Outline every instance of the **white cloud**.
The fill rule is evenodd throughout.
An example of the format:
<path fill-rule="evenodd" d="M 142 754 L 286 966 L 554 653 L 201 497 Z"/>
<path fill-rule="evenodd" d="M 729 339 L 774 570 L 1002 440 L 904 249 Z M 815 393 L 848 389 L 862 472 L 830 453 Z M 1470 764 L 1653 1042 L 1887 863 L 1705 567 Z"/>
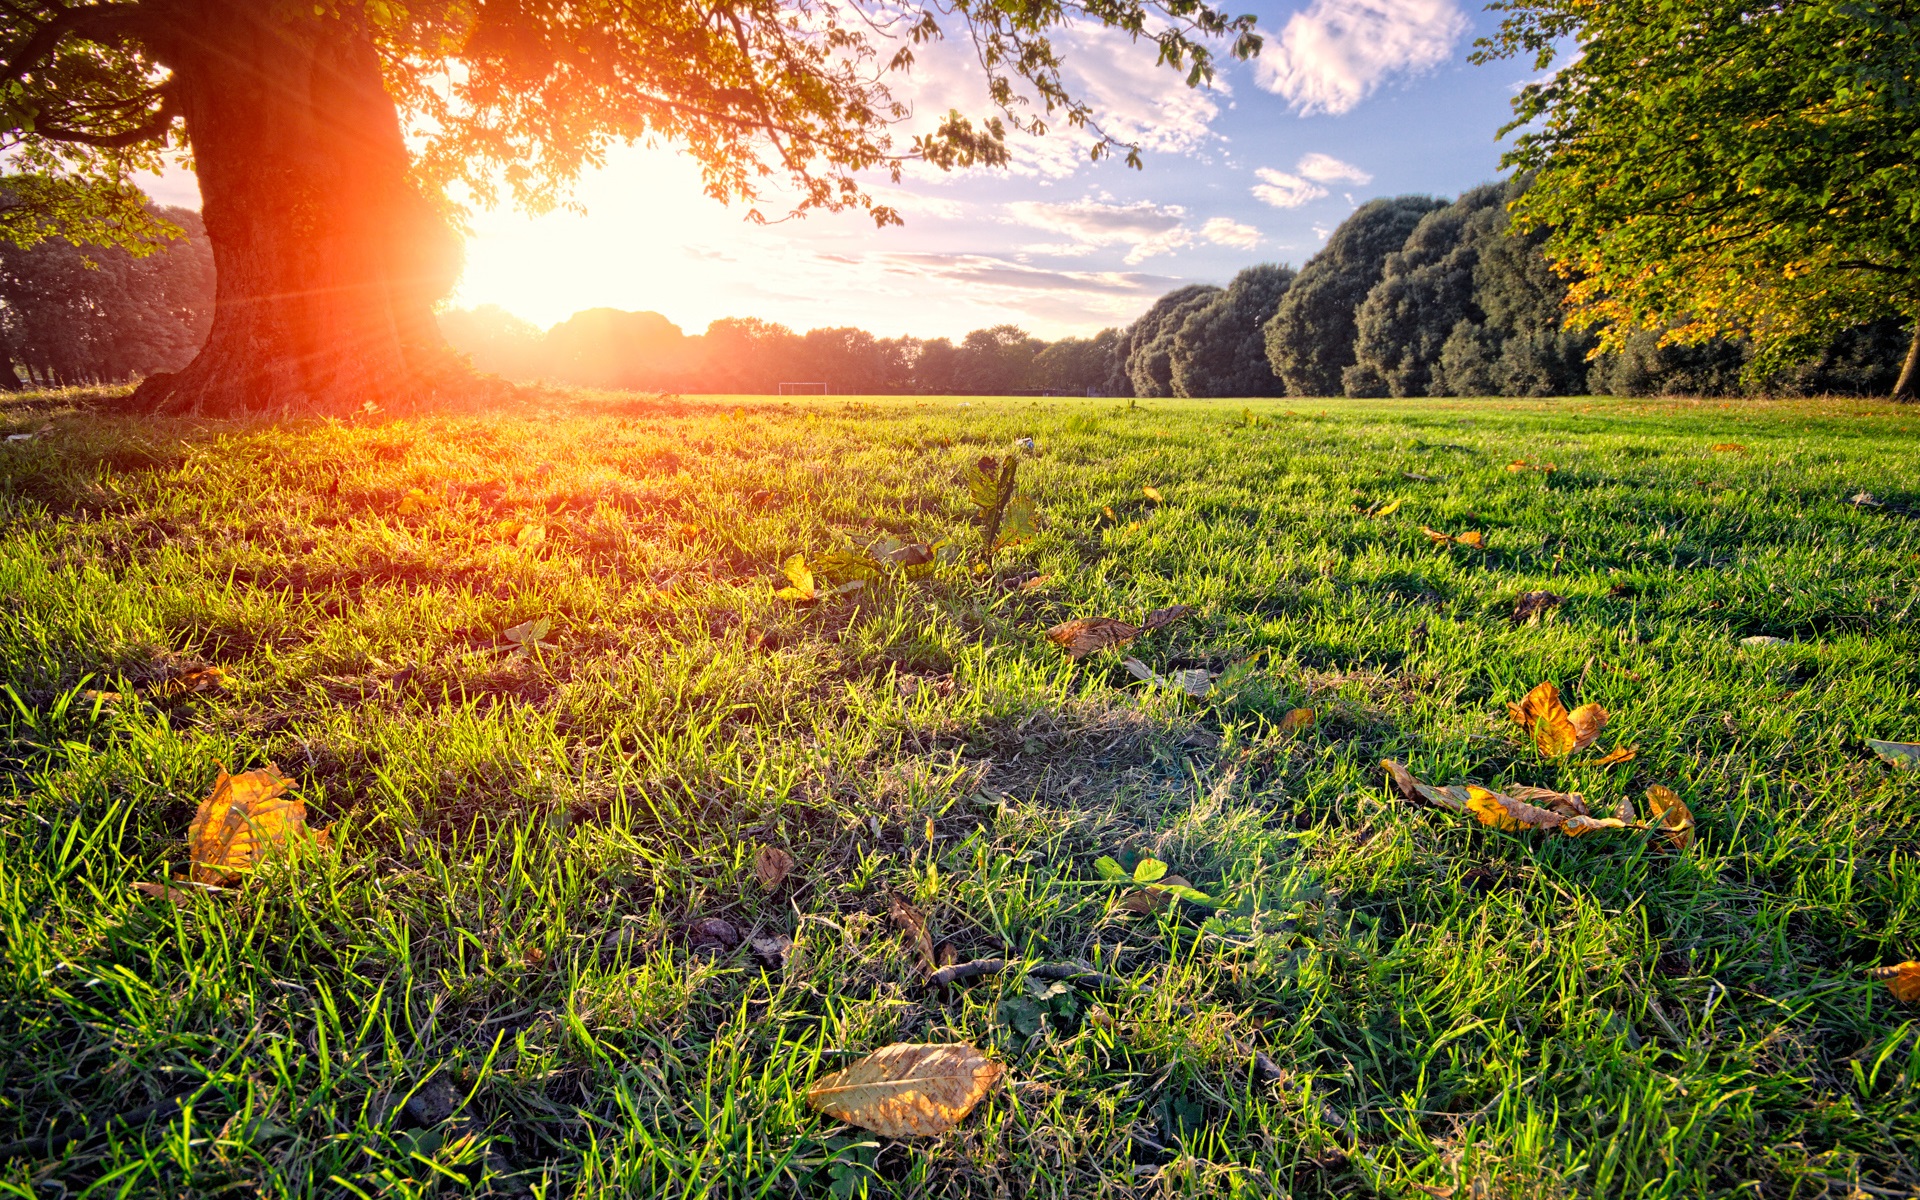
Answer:
<path fill-rule="evenodd" d="M 1201 230 L 1201 235 L 1213 243 L 1250 251 L 1257 247 L 1263 239 L 1261 232 L 1252 226 L 1240 223 L 1225 217 L 1217 217 L 1207 220 Z"/>
<path fill-rule="evenodd" d="M 1275 207 L 1286 209 L 1299 207 L 1328 194 L 1326 189 L 1299 176 L 1282 172 L 1272 168 L 1259 168 L 1255 173 L 1263 182 L 1250 189 L 1255 197 Z"/>
<path fill-rule="evenodd" d="M 1392 74 L 1422 72 L 1445 62 L 1470 24 L 1455 0 L 1314 0 L 1310 7 L 1291 16 L 1281 32 L 1254 62 L 1257 85 L 1285 97 L 1301 115 L 1348 112 Z"/>
<path fill-rule="evenodd" d="M 1122 245 L 1130 247 L 1125 261 L 1129 266 L 1192 243 L 1192 232 L 1184 227 L 1185 209 L 1178 205 L 1158 205 L 1146 200 L 1123 205 L 1087 198 L 1066 202 L 1020 201 L 1006 205 L 1008 215 L 1013 221 L 1072 239 L 1070 253 L 1086 248 Z M 1038 253 L 1057 252 L 1058 247 L 1030 247 Z"/>
<path fill-rule="evenodd" d="M 1371 183 L 1372 175 L 1356 166 L 1325 154 L 1315 152 L 1304 155 L 1297 163 L 1295 169 L 1300 176 L 1320 183 L 1347 182 L 1362 184 Z"/>

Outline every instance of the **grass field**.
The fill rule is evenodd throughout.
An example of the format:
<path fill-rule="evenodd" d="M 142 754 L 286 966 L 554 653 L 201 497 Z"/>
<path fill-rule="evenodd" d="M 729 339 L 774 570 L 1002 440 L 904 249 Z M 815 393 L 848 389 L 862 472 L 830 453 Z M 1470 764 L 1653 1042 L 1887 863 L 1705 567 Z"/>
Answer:
<path fill-rule="evenodd" d="M 1920 1016 L 1865 971 L 1920 955 L 1920 780 L 1876 759 L 1862 739 L 1920 740 L 1920 412 L 1870 402 L 794 400 L 561 396 L 495 416 L 244 425 L 115 417 L 78 395 L 0 400 L 0 470 L 0 720 L 0 1193 L 23 1197 L 281 1195 L 1035 1196 L 1920 1196 Z M 1004 1083 L 940 1139 L 879 1140 L 808 1109 L 809 1081 L 889 1042 L 969 1040 L 1007 1064 Z M 334 843 L 273 860 L 240 885 L 176 906 L 130 888 L 185 872 L 187 824 L 217 776 L 276 762 Z M 1597 811 L 1667 785 L 1698 819 L 1690 848 L 1641 830 L 1571 837 L 1503 832 L 1393 793 L 1383 757 L 1429 781 L 1577 788 Z M 968 557 L 803 606 L 774 596 L 784 559 L 887 538 L 954 542 Z M 979 455 L 1017 454 L 1040 533 L 982 570 L 964 471 Z M 1505 710 L 1541 680 L 1613 714 L 1594 748 L 1546 760 Z M 1120 617 L 1191 603 L 1188 618 L 1075 663 L 1043 631 L 1072 617 Z M 1092 864 L 1152 855 L 1224 906 L 1131 904 Z M 889 909 L 917 905 L 945 955 L 1014 959 L 1009 971 L 936 990 Z M 1204 699 L 1134 679 L 1122 658 L 1223 674 Z M 1566 598 L 1536 624 L 1511 621 L 1517 595 L 1544 588 Z M 763 845 L 797 862 L 777 892 L 754 877 Z M 1109 978 L 1058 983 L 1027 974 L 1033 963 L 1080 964 Z M 189 669 L 210 664 L 225 685 L 169 697 Z M 539 619 L 551 648 L 522 648 L 504 631 Z M 1421 529 L 1484 534 L 1485 549 L 1435 544 Z M 1638 745 L 1633 762 L 1595 766 L 1602 750 Z"/>

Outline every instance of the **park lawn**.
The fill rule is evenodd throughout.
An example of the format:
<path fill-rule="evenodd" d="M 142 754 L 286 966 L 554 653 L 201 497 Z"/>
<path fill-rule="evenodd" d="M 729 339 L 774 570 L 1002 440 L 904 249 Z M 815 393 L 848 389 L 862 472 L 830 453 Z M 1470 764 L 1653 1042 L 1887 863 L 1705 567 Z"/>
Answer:
<path fill-rule="evenodd" d="M 1920 777 L 1877 759 L 1863 738 L 1920 741 L 1920 412 L 1872 402 L 694 399 L 578 394 L 535 396 L 498 415 L 242 424 L 119 416 L 106 396 L 38 394 L 1 402 L 0 476 L 0 937 L 0 1189 L 10 1196 L 415 1195 L 666 1196 L 1717 1196 L 1908 1195 L 1920 1188 L 1920 1005 L 1900 1004 L 1867 969 L 1920 956 Z M 888 1042 L 969 1040 L 1006 1064 L 1004 1081 L 945 1137 L 880 1140 L 809 1109 L 809 1082 Z M 303 845 L 221 892 L 174 905 L 131 888 L 187 872 L 187 825 L 217 776 L 275 762 L 333 845 Z M 1654 832 L 1512 833 L 1397 795 L 1380 760 L 1402 760 L 1423 780 L 1579 789 L 1598 813 L 1670 786 L 1698 821 L 1688 848 Z M 787 556 L 887 538 L 954 542 L 969 558 L 804 605 L 774 595 Z M 1041 528 L 981 571 L 966 467 L 1013 452 Z M 1613 714 L 1595 746 L 1549 761 L 1505 711 L 1541 680 Z M 1008 972 L 933 991 L 889 904 L 919 908 L 944 952 L 1015 960 Z M 1073 617 L 1141 618 L 1178 603 L 1189 617 L 1075 663 L 1043 631 Z M 1093 865 L 1153 856 L 1224 906 L 1134 904 Z M 1204 700 L 1133 678 L 1122 658 L 1224 674 Z M 1082 964 L 1112 978 L 1059 984 L 1025 974 L 1032 963 Z M 1516 597 L 1540 589 L 1566 597 L 1537 624 L 1512 622 Z M 754 873 L 764 845 L 797 864 L 774 893 Z M 522 649 L 504 631 L 544 619 L 551 648 Z M 793 951 L 770 968 L 745 940 L 785 935 Z M 1483 533 L 1485 549 L 1434 542 L 1422 529 Z M 211 665 L 225 685 L 186 693 L 189 669 Z"/>

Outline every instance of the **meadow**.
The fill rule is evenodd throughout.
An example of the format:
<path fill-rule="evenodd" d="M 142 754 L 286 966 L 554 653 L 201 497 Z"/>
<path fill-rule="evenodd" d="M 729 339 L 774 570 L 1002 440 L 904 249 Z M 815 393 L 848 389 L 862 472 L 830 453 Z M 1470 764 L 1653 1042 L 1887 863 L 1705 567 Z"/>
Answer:
<path fill-rule="evenodd" d="M 1866 738 L 1920 741 L 1920 411 L 1869 401 L 1249 401 L 531 396 L 498 413 L 249 424 L 124 415 L 103 393 L 36 393 L 2 400 L 0 481 L 0 1193 L 12 1196 L 1005 1196 L 1920 1196 L 1920 1014 L 1866 972 L 1920 955 L 1920 776 L 1875 757 Z M 938 1138 L 880 1139 L 809 1108 L 810 1082 L 892 1041 L 971 1041 L 1006 1074 L 956 1129 Z M 302 842 L 219 890 L 136 891 L 187 874 L 188 825 L 217 778 L 275 763 L 330 843 Z M 1383 758 L 1429 782 L 1580 791 L 1596 814 L 1670 787 L 1695 818 L 1691 839 L 1633 827 L 1580 836 L 1499 828 L 1398 793 Z M 1611 715 L 1593 746 L 1549 759 L 1507 710 L 1543 680 Z M 1035 533 L 987 554 L 967 477 L 979 457 L 1014 460 Z M 1124 645 L 1072 659 L 1045 631 L 1077 617 L 1129 621 L 1181 604 L 1192 610 Z M 1101 860 L 1165 862 L 1206 904 L 1108 881 Z M 939 545 L 925 566 L 855 570 L 856 552 Z M 1007 968 L 934 987 L 929 969 L 989 958 Z M 816 572 L 811 603 L 782 566 L 799 553 Z"/>

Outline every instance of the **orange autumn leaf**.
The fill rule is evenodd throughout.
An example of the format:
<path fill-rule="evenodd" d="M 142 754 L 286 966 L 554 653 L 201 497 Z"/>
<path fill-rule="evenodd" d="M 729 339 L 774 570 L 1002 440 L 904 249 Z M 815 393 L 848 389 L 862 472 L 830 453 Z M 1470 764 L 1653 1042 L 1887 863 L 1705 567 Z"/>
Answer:
<path fill-rule="evenodd" d="M 816 1082 L 806 1093 L 809 1106 L 887 1137 L 930 1136 L 946 1132 L 966 1116 L 1005 1071 L 1002 1065 L 987 1059 L 971 1044 L 926 1044 L 896 1043 Z"/>
<path fill-rule="evenodd" d="M 1454 542 L 1475 549 L 1485 549 L 1485 538 L 1483 533 L 1479 531 L 1469 531 L 1456 535 Z"/>
<path fill-rule="evenodd" d="M 1629 747 L 1617 747 L 1600 758 L 1594 761 L 1593 766 L 1607 766 L 1631 762 L 1637 757 L 1639 747 L 1637 744 Z"/>
<path fill-rule="evenodd" d="M 295 837 L 309 833 L 304 802 L 288 793 L 294 783 L 270 762 L 264 768 L 231 777 L 222 767 L 211 794 L 201 803 L 190 826 L 188 836 L 193 883 L 229 884 L 283 848 Z M 315 840 L 325 845 L 327 838 L 315 833 Z"/>
<path fill-rule="evenodd" d="M 1071 657 L 1077 660 L 1104 648 L 1126 645 L 1139 636 L 1140 629 L 1124 622 L 1105 617 L 1090 617 L 1068 621 L 1047 630 L 1047 638 L 1066 649 Z"/>
<path fill-rule="evenodd" d="M 1660 784 L 1647 788 L 1646 796 L 1652 818 L 1667 840 L 1678 849 L 1687 849 L 1694 840 L 1694 818 L 1686 805 L 1676 793 Z"/>
<path fill-rule="evenodd" d="M 1869 977 L 1885 980 L 1889 989 L 1896 999 L 1905 1002 L 1920 1001 L 1920 961 L 1908 961 L 1892 966 L 1869 970 Z"/>
<path fill-rule="evenodd" d="M 1557 685 L 1549 681 L 1536 685 L 1520 703 L 1508 705 L 1510 717 L 1529 732 L 1542 755 L 1549 758 L 1561 757 L 1590 745 L 1603 729 L 1608 719 L 1607 711 L 1596 703 L 1583 704 L 1569 713 L 1561 702 Z"/>
<path fill-rule="evenodd" d="M 1529 829 L 1550 830 L 1559 828 L 1565 819 L 1561 814 L 1479 786 L 1470 784 L 1465 786 L 1468 793 L 1466 807 L 1481 823 L 1510 832 L 1519 832 Z"/>
<path fill-rule="evenodd" d="M 1312 708 L 1293 708 L 1280 721 L 1278 727 L 1283 732 L 1299 732 L 1309 728 L 1315 723 L 1315 714 Z"/>

